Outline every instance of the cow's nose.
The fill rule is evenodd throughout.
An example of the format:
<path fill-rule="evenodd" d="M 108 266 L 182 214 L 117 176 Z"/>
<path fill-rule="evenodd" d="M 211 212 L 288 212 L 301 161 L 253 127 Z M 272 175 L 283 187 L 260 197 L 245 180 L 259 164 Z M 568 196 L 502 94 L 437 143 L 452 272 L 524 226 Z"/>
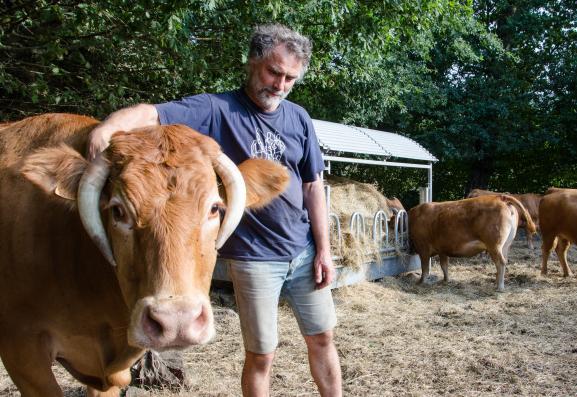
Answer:
<path fill-rule="evenodd" d="M 174 321 L 171 317 L 170 313 L 160 305 L 151 305 L 146 307 L 143 313 L 142 322 L 142 328 L 146 335 L 152 340 L 164 339 L 174 337 Z"/>
<path fill-rule="evenodd" d="M 170 348 L 186 347 L 193 344 L 204 343 L 208 337 L 212 335 L 212 318 L 210 306 L 204 304 L 199 302 L 194 303 L 188 300 L 172 299 L 168 299 L 148 305 L 143 311 L 141 327 L 148 340 L 154 345 L 161 349 Z"/>

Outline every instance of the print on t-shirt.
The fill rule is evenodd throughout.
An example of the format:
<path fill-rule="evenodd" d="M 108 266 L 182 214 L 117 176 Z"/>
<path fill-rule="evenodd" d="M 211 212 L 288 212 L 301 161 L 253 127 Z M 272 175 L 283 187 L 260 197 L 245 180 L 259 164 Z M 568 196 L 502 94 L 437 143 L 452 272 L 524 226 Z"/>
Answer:
<path fill-rule="evenodd" d="M 256 139 L 251 144 L 251 157 L 265 159 L 279 162 L 286 148 L 286 147 L 279 134 L 268 131 L 263 134 L 257 127 L 256 134 Z"/>

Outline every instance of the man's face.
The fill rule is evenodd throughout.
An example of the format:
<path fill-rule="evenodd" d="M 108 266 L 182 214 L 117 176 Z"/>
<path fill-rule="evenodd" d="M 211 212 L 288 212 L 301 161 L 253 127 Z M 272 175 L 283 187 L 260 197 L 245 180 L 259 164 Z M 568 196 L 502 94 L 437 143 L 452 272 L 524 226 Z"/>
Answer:
<path fill-rule="evenodd" d="M 252 100 L 265 112 L 271 112 L 277 109 L 281 101 L 287 97 L 300 74 L 303 66 L 301 61 L 294 55 L 288 52 L 284 45 L 278 45 L 271 53 L 268 57 L 260 60 L 251 60 L 247 88 L 247 93 Z"/>

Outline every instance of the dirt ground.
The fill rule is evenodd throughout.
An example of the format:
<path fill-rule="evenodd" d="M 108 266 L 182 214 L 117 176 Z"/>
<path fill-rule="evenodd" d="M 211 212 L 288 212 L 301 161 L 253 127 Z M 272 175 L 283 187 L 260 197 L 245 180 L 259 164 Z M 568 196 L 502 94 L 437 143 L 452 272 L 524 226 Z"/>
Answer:
<path fill-rule="evenodd" d="M 433 263 L 432 272 L 438 280 L 429 286 L 417 286 L 418 273 L 412 273 L 375 282 L 367 282 L 333 291 L 337 307 L 339 323 L 336 333 L 336 342 L 341 360 L 344 396 L 573 396 L 577 395 L 577 278 L 563 278 L 555 255 L 551 257 L 548 277 L 539 276 L 540 250 L 529 251 L 523 242 L 517 239 L 510 253 L 506 276 L 506 292 L 495 292 L 495 266 L 481 256 L 465 259 L 451 259 L 449 267 L 450 283 L 442 283 L 442 273 L 437 263 Z M 134 396 L 241 396 L 239 383 L 243 354 L 238 319 L 231 296 L 222 290 L 213 294 L 218 337 L 208 345 L 193 348 L 185 352 L 186 366 L 189 382 L 188 390 L 177 393 L 163 391 L 146 392 L 141 389 L 132 389 L 126 394 Z M 289 308 L 283 304 L 280 313 L 280 341 L 272 376 L 272 396 L 317 396 L 315 386 L 309 374 L 305 346 Z M 55 365 L 55 370 L 67 397 L 83 395 L 82 388 Z M 0 365 L 0 396 L 20 396 Z M 573 246 L 570 251 L 570 264 L 577 265 L 577 252 Z"/>

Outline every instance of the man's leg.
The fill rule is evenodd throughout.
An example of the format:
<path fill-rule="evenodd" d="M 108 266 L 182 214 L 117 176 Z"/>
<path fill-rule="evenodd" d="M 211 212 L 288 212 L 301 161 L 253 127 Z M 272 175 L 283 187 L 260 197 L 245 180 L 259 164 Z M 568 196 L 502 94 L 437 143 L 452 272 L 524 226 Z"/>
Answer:
<path fill-rule="evenodd" d="M 330 288 L 317 289 L 314 278 L 313 263 L 315 255 L 314 247 L 309 247 L 290 263 L 290 269 L 284 289 L 284 293 L 292 308 L 307 345 L 309 363 L 312 375 L 322 396 L 341 396 L 341 373 L 338 353 L 333 342 L 333 330 L 337 321 L 332 294 Z"/>
<path fill-rule="evenodd" d="M 248 397 L 264 397 L 269 396 L 270 384 L 270 377 L 274 353 L 264 354 L 259 354 L 246 351 L 245 356 L 245 360 L 242 375 L 241 383 L 243 396 Z"/>
<path fill-rule="evenodd" d="M 333 396 L 338 397 L 342 396 L 342 392 L 341 369 L 337 350 L 333 342 L 333 330 L 314 335 L 304 335 L 307 346 L 310 369 L 321 396 Z"/>
<path fill-rule="evenodd" d="M 270 378 L 272 364 L 278 340 L 277 331 L 277 318 L 279 297 L 288 269 L 288 262 L 244 262 L 228 260 L 229 268 L 229 274 L 233 282 L 236 301 L 238 307 L 245 352 L 245 359 L 241 381 L 242 392 L 245 397 L 254 397 L 269 396 Z"/>

